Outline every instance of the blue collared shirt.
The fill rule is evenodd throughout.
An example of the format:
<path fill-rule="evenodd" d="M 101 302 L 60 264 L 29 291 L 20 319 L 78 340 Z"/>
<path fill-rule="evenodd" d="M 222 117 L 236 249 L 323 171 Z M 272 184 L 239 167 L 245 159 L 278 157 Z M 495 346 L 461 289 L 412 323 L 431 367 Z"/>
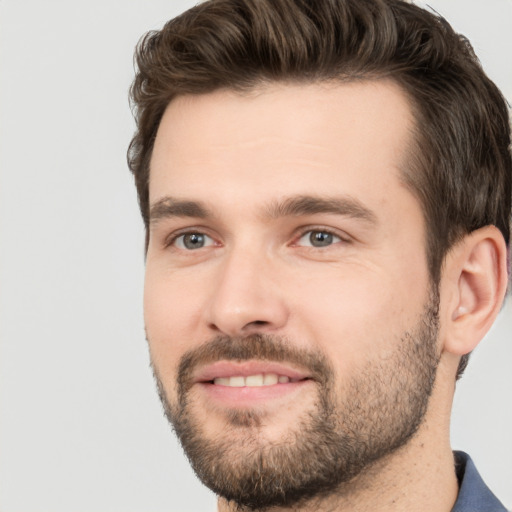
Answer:
<path fill-rule="evenodd" d="M 458 497 L 454 506 L 451 512 L 507 512 L 507 510 L 485 484 L 478 472 L 471 458 L 465 452 L 454 451 L 457 475 L 459 480 L 459 492 Z"/>

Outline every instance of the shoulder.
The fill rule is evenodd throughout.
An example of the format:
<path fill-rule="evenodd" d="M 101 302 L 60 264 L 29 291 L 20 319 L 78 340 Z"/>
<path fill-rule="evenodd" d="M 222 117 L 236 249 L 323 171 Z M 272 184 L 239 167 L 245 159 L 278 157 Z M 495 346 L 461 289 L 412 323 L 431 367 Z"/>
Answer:
<path fill-rule="evenodd" d="M 507 510 L 487 486 L 479 474 L 472 459 L 465 452 L 456 451 L 454 454 L 456 470 L 459 481 L 459 492 L 458 497 L 452 512 L 507 512 Z"/>

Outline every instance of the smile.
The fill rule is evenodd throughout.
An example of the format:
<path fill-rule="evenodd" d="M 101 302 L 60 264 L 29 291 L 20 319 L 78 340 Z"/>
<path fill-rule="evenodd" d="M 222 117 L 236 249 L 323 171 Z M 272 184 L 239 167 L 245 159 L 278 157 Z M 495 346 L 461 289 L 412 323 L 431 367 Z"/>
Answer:
<path fill-rule="evenodd" d="M 274 362 L 253 360 L 240 362 L 221 360 L 200 368 L 194 377 L 195 382 L 220 386 L 237 387 L 259 387 L 293 383 L 311 378 L 309 374 L 290 365 Z"/>
<path fill-rule="evenodd" d="M 233 387 L 253 387 L 272 386 L 278 384 L 286 384 L 290 382 L 296 382 L 300 379 L 292 379 L 285 375 L 279 375 L 275 373 L 268 373 L 264 374 L 260 374 L 245 376 L 217 377 L 212 380 L 214 385 Z"/>
<path fill-rule="evenodd" d="M 284 400 L 297 394 L 302 389 L 308 388 L 315 384 L 310 373 L 291 364 L 278 362 L 253 360 L 247 361 L 237 361 L 221 360 L 199 368 L 193 380 L 202 393 L 206 394 L 209 403 L 230 408 L 250 408 L 257 404 L 262 405 L 268 403 Z"/>

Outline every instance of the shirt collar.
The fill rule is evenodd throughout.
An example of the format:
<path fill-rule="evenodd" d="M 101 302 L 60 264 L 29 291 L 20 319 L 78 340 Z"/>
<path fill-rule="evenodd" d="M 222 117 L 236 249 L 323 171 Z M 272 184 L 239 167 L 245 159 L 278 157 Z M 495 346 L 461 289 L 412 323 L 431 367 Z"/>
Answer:
<path fill-rule="evenodd" d="M 458 497 L 454 506 L 451 512 L 507 512 L 506 508 L 499 501 L 486 485 L 479 474 L 471 458 L 465 452 L 456 451 L 454 453 L 457 476 L 459 480 L 459 492 Z"/>

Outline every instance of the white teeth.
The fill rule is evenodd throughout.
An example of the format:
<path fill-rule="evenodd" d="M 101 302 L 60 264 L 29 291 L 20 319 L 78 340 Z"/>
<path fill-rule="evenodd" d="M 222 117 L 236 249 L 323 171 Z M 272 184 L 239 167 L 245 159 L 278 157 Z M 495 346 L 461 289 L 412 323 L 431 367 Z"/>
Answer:
<path fill-rule="evenodd" d="M 263 381 L 263 385 L 274 385 L 278 383 L 278 376 L 275 374 L 266 374 L 264 377 Z"/>
<path fill-rule="evenodd" d="M 214 380 L 214 384 L 219 385 L 229 386 L 230 380 L 229 378 L 217 378 L 215 379 Z"/>
<path fill-rule="evenodd" d="M 241 376 L 223 377 L 216 378 L 212 381 L 215 385 L 219 385 L 231 387 L 256 387 L 276 385 L 277 383 L 281 383 L 281 384 L 290 382 L 290 378 L 286 376 L 279 376 L 276 374 L 271 373 L 267 374 L 258 374 L 245 377 Z"/>
<path fill-rule="evenodd" d="M 246 377 L 245 380 L 245 385 L 249 387 L 256 387 L 263 386 L 264 382 L 264 379 L 263 374 L 257 374 L 259 375 L 254 375 Z"/>
<path fill-rule="evenodd" d="M 236 376 L 234 377 L 230 377 L 229 382 L 229 386 L 234 387 L 244 387 L 245 385 L 245 378 L 242 376 Z"/>

